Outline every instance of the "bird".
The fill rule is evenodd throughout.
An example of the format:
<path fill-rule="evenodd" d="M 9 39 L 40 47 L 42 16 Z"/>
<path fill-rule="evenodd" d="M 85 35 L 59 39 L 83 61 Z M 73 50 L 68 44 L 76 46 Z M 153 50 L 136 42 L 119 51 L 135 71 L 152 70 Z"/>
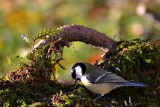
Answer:
<path fill-rule="evenodd" d="M 128 81 L 124 79 L 116 74 L 108 71 L 102 68 L 100 68 L 97 66 L 93 65 L 89 63 L 83 62 L 78 62 L 74 64 L 71 70 L 71 75 L 75 82 L 76 83 L 79 79 L 85 87 L 92 92 L 96 94 L 100 94 L 101 95 L 93 100 L 93 101 L 95 104 L 97 100 L 102 97 L 106 94 L 107 94 L 113 90 L 119 87 L 128 86 L 142 87 L 146 87 L 146 84 L 139 82 L 134 82 Z"/>

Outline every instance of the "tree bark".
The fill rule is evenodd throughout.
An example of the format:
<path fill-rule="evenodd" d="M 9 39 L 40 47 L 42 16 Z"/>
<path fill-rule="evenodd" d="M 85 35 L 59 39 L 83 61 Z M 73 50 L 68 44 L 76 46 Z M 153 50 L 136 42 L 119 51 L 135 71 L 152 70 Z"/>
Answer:
<path fill-rule="evenodd" d="M 65 25 L 57 29 L 61 30 L 60 31 L 60 34 L 54 35 L 54 37 L 50 37 L 44 40 L 34 46 L 34 49 L 50 43 L 50 42 L 54 42 L 54 45 L 58 48 L 61 44 L 61 48 L 63 46 L 68 46 L 68 47 L 70 46 L 72 42 L 80 41 L 85 43 L 88 44 L 89 44 L 97 48 L 99 48 L 106 52 L 112 50 L 114 50 L 120 42 L 117 42 L 113 39 L 112 39 L 106 35 L 104 34 L 87 27 L 85 27 L 81 25 L 77 25 L 73 24 L 74 25 Z"/>

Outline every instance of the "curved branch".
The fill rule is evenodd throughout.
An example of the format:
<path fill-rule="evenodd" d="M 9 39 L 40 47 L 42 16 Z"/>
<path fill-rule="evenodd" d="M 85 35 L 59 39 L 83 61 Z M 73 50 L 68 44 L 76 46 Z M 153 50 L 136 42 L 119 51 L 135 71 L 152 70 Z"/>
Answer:
<path fill-rule="evenodd" d="M 79 41 L 83 42 L 87 44 L 91 44 L 91 45 L 99 48 L 105 51 L 112 50 L 114 50 L 117 46 L 119 43 L 105 35 L 106 34 L 103 34 L 90 28 L 82 26 L 83 25 L 78 25 L 72 24 L 74 25 L 66 25 L 59 28 L 57 28 L 61 30 L 60 34 L 58 34 L 54 39 L 52 38 L 51 40 L 51 37 L 45 40 L 40 41 L 37 45 L 34 46 L 34 49 L 42 46 L 43 45 L 50 44 L 48 43 L 52 42 L 56 45 L 54 46 L 59 46 L 61 43 L 61 46 L 70 46 L 71 44 L 71 42 Z"/>

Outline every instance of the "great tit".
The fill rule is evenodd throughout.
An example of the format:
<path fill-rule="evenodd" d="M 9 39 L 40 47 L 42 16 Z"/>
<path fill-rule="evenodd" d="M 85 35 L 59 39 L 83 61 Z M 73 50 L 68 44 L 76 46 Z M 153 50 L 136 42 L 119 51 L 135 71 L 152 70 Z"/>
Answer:
<path fill-rule="evenodd" d="M 84 63 L 81 62 L 77 63 L 73 66 L 71 71 L 71 75 L 75 82 L 78 80 L 80 80 L 87 89 L 96 94 L 100 94 L 100 96 L 93 100 L 95 104 L 96 100 L 108 93 L 116 88 L 124 86 L 134 86 L 141 87 L 145 87 L 147 86 L 143 83 L 137 82 L 132 82 L 125 80 L 121 77 L 116 75 L 116 74 L 109 72 L 108 71 L 93 65 L 92 65 L 88 63 Z"/>

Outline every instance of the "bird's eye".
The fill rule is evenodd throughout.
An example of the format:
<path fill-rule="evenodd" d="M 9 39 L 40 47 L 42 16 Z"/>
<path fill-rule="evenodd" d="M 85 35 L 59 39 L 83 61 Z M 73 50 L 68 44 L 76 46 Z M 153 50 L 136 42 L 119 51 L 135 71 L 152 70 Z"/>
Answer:
<path fill-rule="evenodd" d="M 72 73 L 73 74 L 71 74 L 73 79 L 76 79 L 76 72 L 74 68 Z"/>

